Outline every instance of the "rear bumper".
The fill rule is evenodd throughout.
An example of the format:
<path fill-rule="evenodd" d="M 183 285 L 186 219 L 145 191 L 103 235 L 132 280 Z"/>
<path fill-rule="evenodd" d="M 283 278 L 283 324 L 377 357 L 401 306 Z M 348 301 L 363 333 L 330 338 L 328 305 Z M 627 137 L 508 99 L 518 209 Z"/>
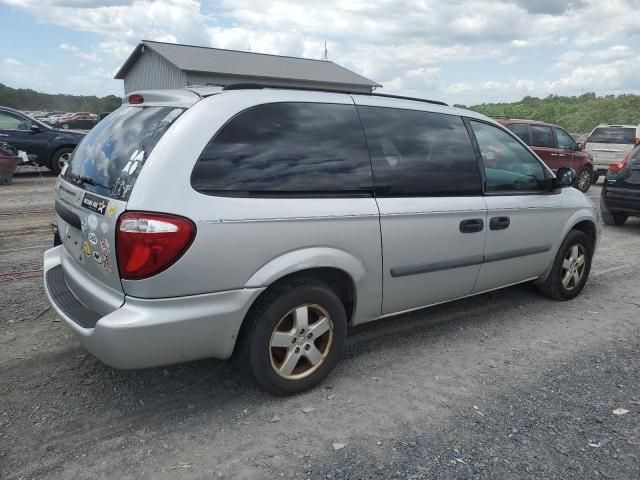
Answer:
<path fill-rule="evenodd" d="M 622 213 L 626 213 L 630 215 L 640 215 L 640 198 L 636 199 L 631 198 L 607 196 L 601 196 L 601 204 L 610 212 L 615 213 L 619 212 Z"/>
<path fill-rule="evenodd" d="M 229 357 L 233 351 L 241 324 L 251 304 L 264 289 L 243 289 L 184 297 L 160 299 L 143 299 L 126 296 L 123 304 L 112 312 L 102 316 L 92 311 L 79 301 L 69 286 L 60 259 L 62 247 L 57 247 L 45 252 L 45 265 L 44 280 L 47 297 L 58 315 L 76 335 L 84 346 L 99 359 L 112 367 L 127 369 L 152 367 L 211 357 L 224 359 Z"/>

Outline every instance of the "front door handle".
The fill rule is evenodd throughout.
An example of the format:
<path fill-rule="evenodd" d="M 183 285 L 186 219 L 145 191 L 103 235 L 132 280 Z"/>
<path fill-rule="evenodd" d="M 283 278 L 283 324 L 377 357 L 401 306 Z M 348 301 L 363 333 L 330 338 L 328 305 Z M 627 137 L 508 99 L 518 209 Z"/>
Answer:
<path fill-rule="evenodd" d="M 468 219 L 460 222 L 460 232 L 465 233 L 473 233 L 482 231 L 484 227 L 484 221 L 481 219 Z"/>
<path fill-rule="evenodd" d="M 505 216 L 500 216 L 502 217 L 494 217 L 490 219 L 490 229 L 493 230 L 500 230 L 508 228 L 510 224 L 510 218 Z"/>

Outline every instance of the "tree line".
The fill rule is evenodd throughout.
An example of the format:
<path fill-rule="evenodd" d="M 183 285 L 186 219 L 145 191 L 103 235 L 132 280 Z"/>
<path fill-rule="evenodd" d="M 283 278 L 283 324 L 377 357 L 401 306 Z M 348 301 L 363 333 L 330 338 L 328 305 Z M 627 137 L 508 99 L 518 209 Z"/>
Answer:
<path fill-rule="evenodd" d="M 492 117 L 505 117 L 538 120 L 559 125 L 574 133 L 589 133 L 597 125 L 603 123 L 613 123 L 640 124 L 640 95 L 629 94 L 598 96 L 594 93 L 586 93 L 579 96 L 563 96 L 551 95 L 543 99 L 527 96 L 518 102 L 508 103 L 485 103 L 468 107 L 457 105 Z"/>
<path fill-rule="evenodd" d="M 19 110 L 40 111 L 90 112 L 98 114 L 112 111 L 119 107 L 122 103 L 122 99 L 114 95 L 110 95 L 100 98 L 96 96 L 83 96 L 60 94 L 50 94 L 42 93 L 29 89 L 15 89 L 7 86 L 0 83 L 0 106 L 10 107 Z"/>

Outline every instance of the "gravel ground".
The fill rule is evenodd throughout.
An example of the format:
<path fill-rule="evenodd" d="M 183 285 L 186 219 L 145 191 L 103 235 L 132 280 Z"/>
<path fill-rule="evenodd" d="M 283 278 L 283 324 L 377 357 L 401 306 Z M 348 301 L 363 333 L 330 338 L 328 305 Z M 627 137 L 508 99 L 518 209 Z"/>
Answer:
<path fill-rule="evenodd" d="M 208 360 L 142 371 L 119 371 L 103 365 L 84 350 L 48 307 L 39 273 L 43 250 L 49 246 L 53 177 L 19 175 L 11 186 L 0 187 L 0 274 L 22 272 L 19 276 L 0 275 L 0 478 L 130 479 L 293 478 L 436 478 L 539 479 L 640 478 L 640 292 L 640 221 L 634 219 L 622 228 L 605 228 L 590 280 L 580 298 L 564 304 L 547 300 L 529 286 L 520 286 L 356 328 L 351 333 L 344 361 L 320 388 L 293 398 L 274 398 L 258 390 L 225 362 Z M 621 416 L 612 412 L 619 408 L 629 411 Z M 588 193 L 597 198 L 599 186 Z"/>

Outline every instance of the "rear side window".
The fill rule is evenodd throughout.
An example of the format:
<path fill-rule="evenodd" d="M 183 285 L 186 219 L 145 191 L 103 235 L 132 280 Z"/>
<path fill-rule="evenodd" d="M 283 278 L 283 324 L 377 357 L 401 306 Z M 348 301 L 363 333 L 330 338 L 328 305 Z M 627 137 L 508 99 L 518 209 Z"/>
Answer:
<path fill-rule="evenodd" d="M 372 172 L 363 132 L 354 106 L 337 104 L 293 103 L 273 103 L 254 107 L 241 113 L 227 123 L 215 136 L 202 153 L 192 173 L 191 180 L 193 188 L 203 193 L 215 195 L 251 195 L 266 196 L 288 194 L 301 195 L 371 193 L 373 186 Z"/>
<path fill-rule="evenodd" d="M 415 196 L 466 195 L 481 194 L 482 184 L 477 158 L 468 133 L 462 119 L 457 116 L 428 112 L 377 107 L 357 107 L 364 126 L 373 165 L 376 190 L 380 196 Z"/>
<path fill-rule="evenodd" d="M 172 107 L 142 107 L 122 106 L 95 126 L 79 144 L 65 173 L 65 179 L 82 187 L 86 190 L 116 199 L 127 200 L 145 162 L 160 139 L 175 120 L 180 116 L 184 109 Z"/>
<path fill-rule="evenodd" d="M 614 127 L 597 127 L 588 138 L 588 143 L 598 143 L 621 144 L 634 144 L 636 137 L 636 128 Z"/>
<path fill-rule="evenodd" d="M 514 133 L 514 134 L 528 145 L 532 144 L 530 141 L 528 125 L 526 124 L 510 124 L 506 127 Z"/>
<path fill-rule="evenodd" d="M 554 136 L 551 127 L 544 126 L 530 125 L 531 137 L 531 146 L 554 148 L 556 148 L 556 144 Z"/>

